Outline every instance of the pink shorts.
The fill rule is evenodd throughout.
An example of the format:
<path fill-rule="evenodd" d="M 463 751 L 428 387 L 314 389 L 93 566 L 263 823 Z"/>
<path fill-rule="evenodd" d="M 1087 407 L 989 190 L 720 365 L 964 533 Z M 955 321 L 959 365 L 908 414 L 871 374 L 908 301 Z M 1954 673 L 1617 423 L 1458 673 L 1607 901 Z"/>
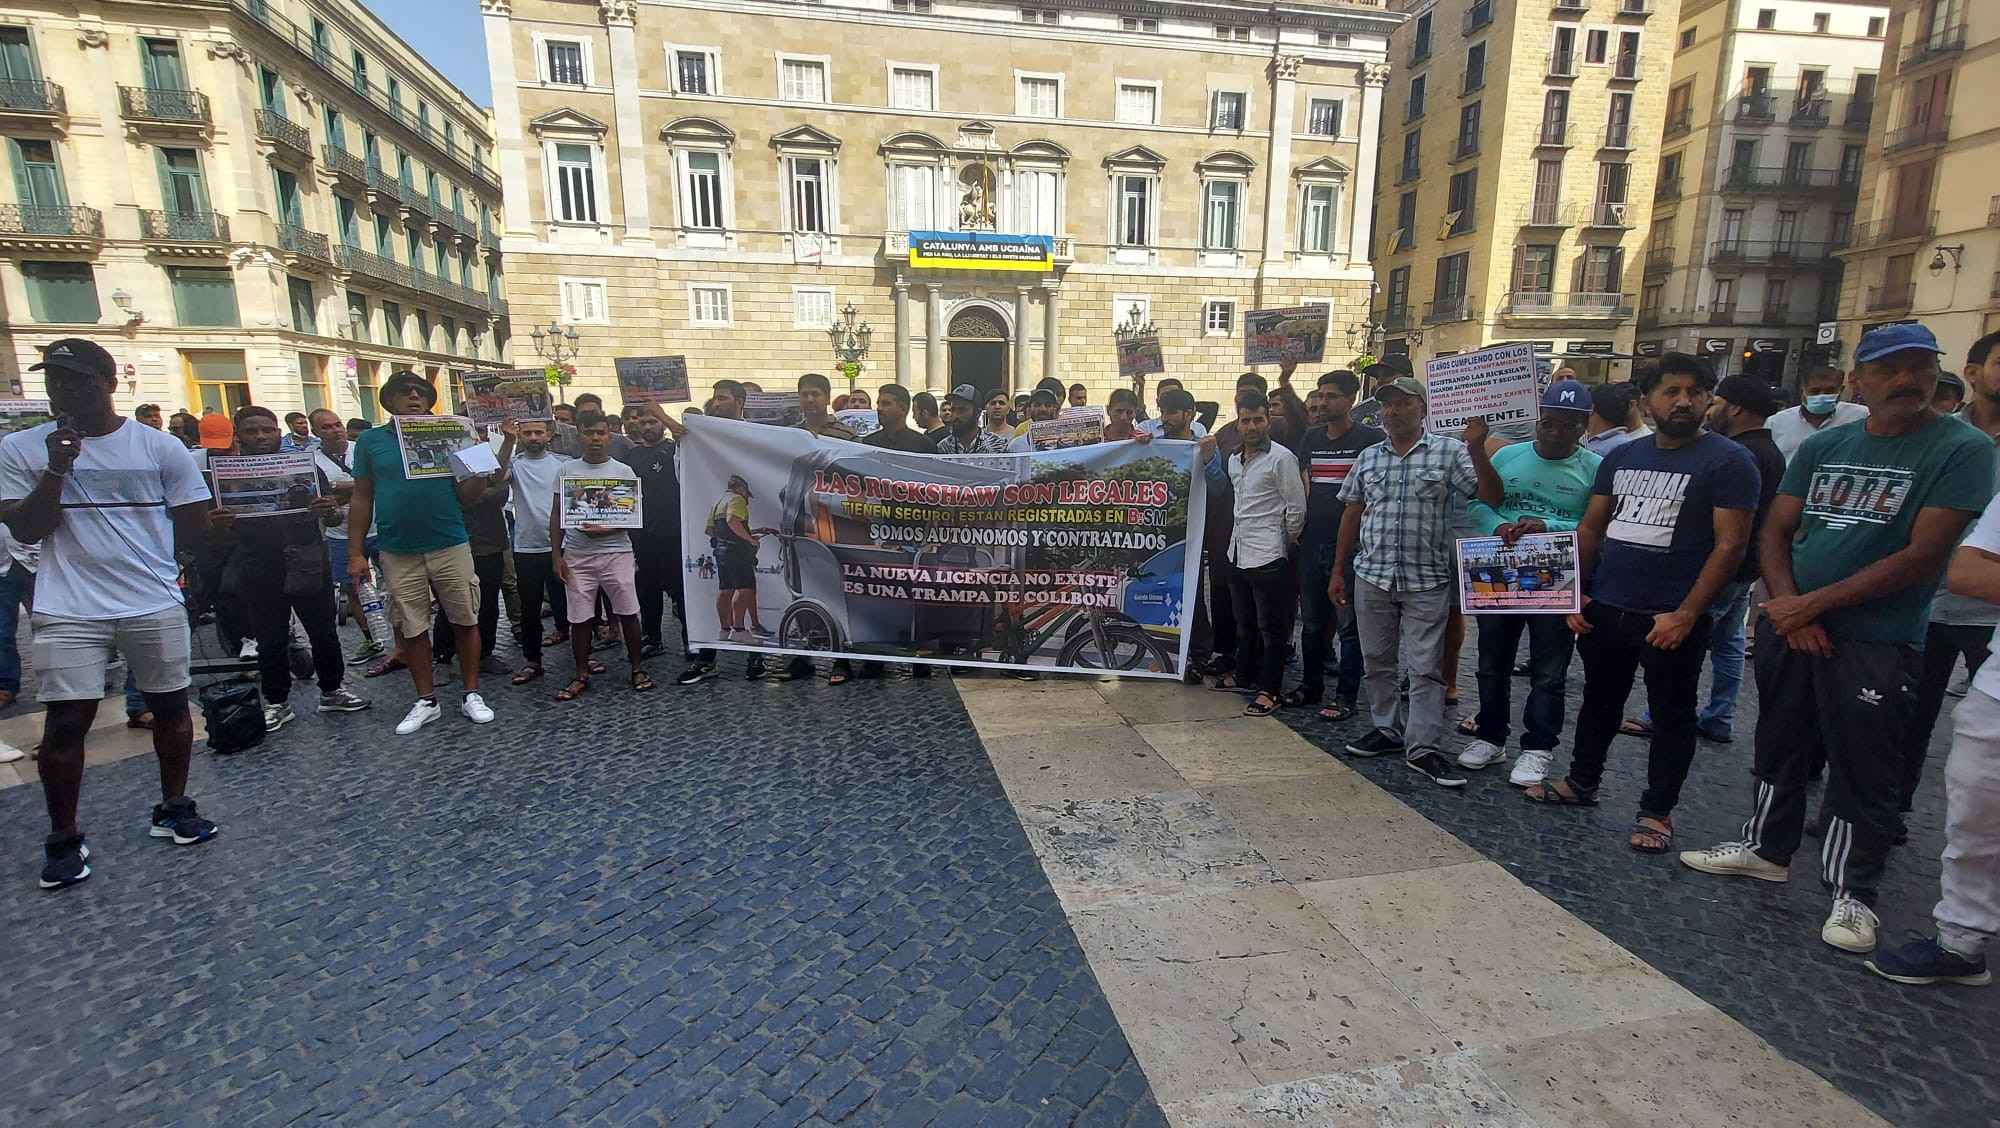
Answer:
<path fill-rule="evenodd" d="M 600 553 L 564 553 L 563 560 L 567 573 L 566 591 L 570 623 L 577 624 L 588 622 L 596 616 L 598 594 L 602 593 L 608 600 L 614 616 L 636 616 L 639 612 L 635 574 L 635 558 L 631 551 Z"/>

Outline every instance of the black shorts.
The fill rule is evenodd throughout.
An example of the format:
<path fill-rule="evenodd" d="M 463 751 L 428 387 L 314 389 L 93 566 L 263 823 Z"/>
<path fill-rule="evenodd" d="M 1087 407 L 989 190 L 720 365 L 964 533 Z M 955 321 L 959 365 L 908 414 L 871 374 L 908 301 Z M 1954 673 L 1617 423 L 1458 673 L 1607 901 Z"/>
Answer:
<path fill-rule="evenodd" d="M 755 564 L 756 560 L 756 551 L 751 545 L 723 543 L 718 542 L 715 547 L 716 564 L 719 590 L 725 591 L 740 590 L 754 590 L 756 586 Z"/>

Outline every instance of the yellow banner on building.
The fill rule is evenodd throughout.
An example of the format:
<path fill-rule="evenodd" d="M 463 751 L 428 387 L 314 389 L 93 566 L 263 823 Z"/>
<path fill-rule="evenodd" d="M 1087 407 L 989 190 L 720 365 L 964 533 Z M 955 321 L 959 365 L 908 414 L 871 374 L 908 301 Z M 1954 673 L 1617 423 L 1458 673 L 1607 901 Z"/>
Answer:
<path fill-rule="evenodd" d="M 1054 268 L 1054 242 L 1051 236 L 971 232 L 912 231 L 908 233 L 910 266 L 917 267 L 974 270 L 1049 271 Z"/>

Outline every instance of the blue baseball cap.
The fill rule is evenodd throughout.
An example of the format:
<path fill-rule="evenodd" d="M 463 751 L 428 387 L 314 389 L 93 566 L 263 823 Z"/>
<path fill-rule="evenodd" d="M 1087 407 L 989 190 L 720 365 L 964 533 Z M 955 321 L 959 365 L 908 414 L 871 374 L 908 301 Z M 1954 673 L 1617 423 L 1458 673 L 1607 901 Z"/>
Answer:
<path fill-rule="evenodd" d="M 1543 394 L 1540 403 L 1542 407 L 1588 412 L 1592 410 L 1593 403 L 1589 388 L 1577 380 L 1563 380 L 1551 384 Z"/>
<path fill-rule="evenodd" d="M 1918 349 L 1937 354 L 1943 353 L 1934 335 L 1927 327 L 1915 322 L 1907 322 L 1873 329 L 1864 334 L 1853 355 L 1854 363 L 1866 363 L 1897 352 Z"/>

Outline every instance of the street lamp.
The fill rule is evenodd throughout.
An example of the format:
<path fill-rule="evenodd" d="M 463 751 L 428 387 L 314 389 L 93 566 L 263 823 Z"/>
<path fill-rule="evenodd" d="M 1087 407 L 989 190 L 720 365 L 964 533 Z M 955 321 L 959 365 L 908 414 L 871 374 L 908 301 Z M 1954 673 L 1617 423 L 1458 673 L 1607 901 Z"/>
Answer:
<path fill-rule="evenodd" d="M 850 302 L 841 310 L 841 319 L 831 324 L 827 330 L 833 354 L 839 365 L 842 375 L 849 381 L 849 391 L 852 392 L 860 373 L 860 362 L 869 355 L 869 344 L 873 330 L 866 321 L 856 324 L 857 308 Z"/>
<path fill-rule="evenodd" d="M 1148 315 L 1147 307 L 1136 301 L 1130 307 L 1126 321 L 1115 328 L 1115 335 L 1120 341 L 1156 335 L 1156 330 Z"/>
<path fill-rule="evenodd" d="M 1950 255 L 1950 264 L 1955 273 L 1962 269 L 1962 256 L 1966 249 L 1966 245 L 1962 243 L 1955 245 L 1940 245 L 1934 249 L 1934 255 L 1928 266 L 1929 273 L 1934 277 L 1941 275 L 1946 265 L 1946 256 Z"/>

